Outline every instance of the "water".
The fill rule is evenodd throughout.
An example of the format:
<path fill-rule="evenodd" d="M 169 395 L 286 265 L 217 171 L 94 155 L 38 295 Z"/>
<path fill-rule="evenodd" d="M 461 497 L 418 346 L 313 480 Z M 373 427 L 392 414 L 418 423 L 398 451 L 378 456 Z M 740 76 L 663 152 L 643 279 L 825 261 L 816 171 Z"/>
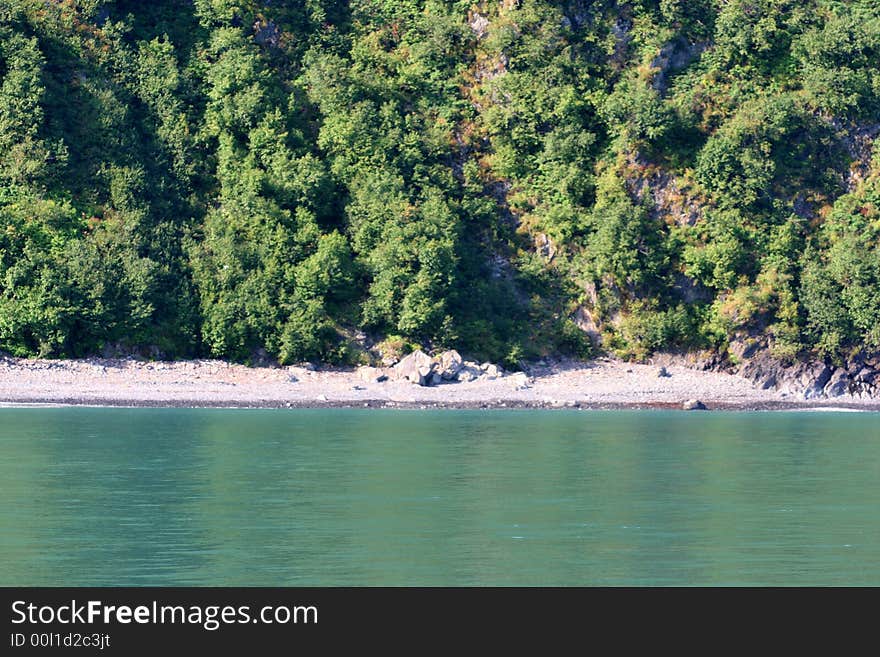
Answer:
<path fill-rule="evenodd" d="M 516 411 L 234 410 L 56 408 L 0 410 L 0 585 L 880 585 L 880 425 L 877 414 Z"/>

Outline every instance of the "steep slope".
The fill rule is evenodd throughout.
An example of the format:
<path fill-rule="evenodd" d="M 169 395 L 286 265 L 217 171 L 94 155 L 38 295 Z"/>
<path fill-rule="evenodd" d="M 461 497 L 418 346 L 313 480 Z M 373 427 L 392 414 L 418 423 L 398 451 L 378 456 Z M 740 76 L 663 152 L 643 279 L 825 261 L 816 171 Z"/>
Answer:
<path fill-rule="evenodd" d="M 2 0 L 0 18 L 0 349 L 19 355 L 77 355 L 124 350 L 173 357 L 207 355 L 237 360 L 364 362 L 389 349 L 450 347 L 509 364 L 550 355 L 588 356 L 601 351 L 639 360 L 661 351 L 706 353 L 718 367 L 741 368 L 758 354 L 767 370 L 807 362 L 856 371 L 880 350 L 880 155 L 873 146 L 880 131 L 880 8 L 872 1 L 706 0 L 438 2 L 165 0 L 161 2 Z"/>

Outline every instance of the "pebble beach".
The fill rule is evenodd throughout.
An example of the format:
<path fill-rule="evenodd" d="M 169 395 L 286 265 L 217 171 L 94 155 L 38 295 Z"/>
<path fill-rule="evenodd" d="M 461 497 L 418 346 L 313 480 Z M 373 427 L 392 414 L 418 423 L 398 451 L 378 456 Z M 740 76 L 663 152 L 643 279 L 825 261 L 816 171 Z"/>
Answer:
<path fill-rule="evenodd" d="M 118 359 L 45 360 L 4 357 L 0 359 L 0 405 L 51 404 L 100 406 L 288 408 L 323 407 L 417 408 L 661 408 L 678 409 L 692 407 L 695 401 L 709 410 L 837 409 L 880 410 L 880 400 L 845 396 L 829 400 L 807 400 L 785 391 L 760 389 L 744 378 L 729 374 L 694 370 L 683 366 L 668 366 L 661 374 L 656 366 L 603 359 L 586 362 L 541 363 L 521 371 L 464 382 L 447 382 L 425 387 L 405 380 L 382 380 L 363 375 L 363 371 L 317 368 L 312 366 L 252 367 L 213 360 L 167 362 Z"/>

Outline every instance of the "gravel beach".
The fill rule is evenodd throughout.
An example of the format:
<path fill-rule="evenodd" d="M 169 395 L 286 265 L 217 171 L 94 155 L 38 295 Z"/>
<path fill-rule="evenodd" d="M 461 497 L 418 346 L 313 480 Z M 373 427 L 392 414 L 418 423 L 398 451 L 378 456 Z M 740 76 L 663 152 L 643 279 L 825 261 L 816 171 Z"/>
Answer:
<path fill-rule="evenodd" d="M 312 369 L 307 367 L 250 367 L 212 360 L 166 362 L 123 359 L 43 360 L 0 357 L 0 405 L 51 404 L 151 407 L 218 407 L 269 408 L 345 407 L 414 408 L 680 408 L 696 400 L 708 409 L 843 409 L 880 410 L 880 400 L 845 396 L 829 400 L 806 400 L 792 393 L 761 389 L 739 376 L 693 370 L 678 366 L 666 367 L 666 376 L 660 376 L 658 367 L 604 359 L 533 366 L 526 373 L 509 373 L 490 380 L 448 383 L 426 387 L 403 381 L 368 381 L 355 370 Z"/>

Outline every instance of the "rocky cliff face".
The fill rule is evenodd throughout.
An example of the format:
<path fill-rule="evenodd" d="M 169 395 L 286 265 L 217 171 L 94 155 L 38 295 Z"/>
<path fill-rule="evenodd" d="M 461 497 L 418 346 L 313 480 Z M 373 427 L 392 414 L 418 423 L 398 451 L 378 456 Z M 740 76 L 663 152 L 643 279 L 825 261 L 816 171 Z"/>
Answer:
<path fill-rule="evenodd" d="M 846 395 L 855 395 L 860 397 L 873 398 L 878 396 L 877 383 L 880 372 L 880 356 L 869 358 L 859 356 L 848 362 L 841 365 L 819 362 L 798 362 L 788 365 L 782 363 L 766 352 L 763 352 L 737 366 L 737 372 L 765 389 L 774 388 L 808 399 L 840 397 Z"/>
<path fill-rule="evenodd" d="M 849 395 L 867 399 L 880 398 L 880 354 L 856 354 L 843 363 L 835 364 L 830 362 L 814 361 L 785 362 L 773 356 L 765 343 L 757 342 L 744 347 L 733 345 L 731 351 L 733 358 L 706 354 L 664 354 L 654 357 L 653 362 L 660 365 L 682 365 L 705 371 L 720 371 L 740 375 L 762 389 L 775 389 L 793 396 L 809 400 L 835 398 Z"/>

